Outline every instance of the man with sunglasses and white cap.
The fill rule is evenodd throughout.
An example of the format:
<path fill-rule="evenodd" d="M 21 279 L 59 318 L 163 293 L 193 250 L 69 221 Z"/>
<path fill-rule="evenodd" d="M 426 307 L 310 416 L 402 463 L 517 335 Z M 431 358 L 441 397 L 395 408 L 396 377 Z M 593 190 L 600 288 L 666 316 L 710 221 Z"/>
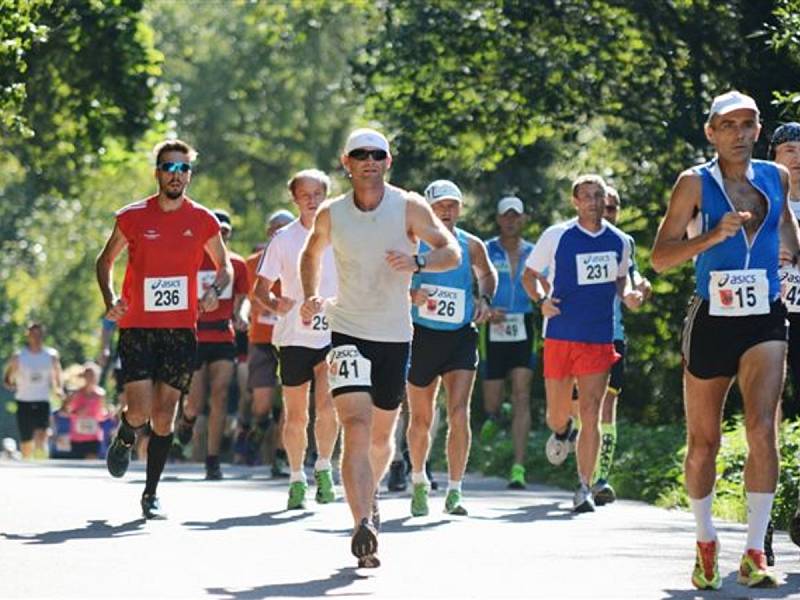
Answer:
<path fill-rule="evenodd" d="M 713 160 L 679 174 L 666 215 L 659 228 L 651 256 L 653 266 L 659 273 L 693 259 L 697 281 L 683 330 L 684 388 L 688 446 L 685 467 L 686 486 L 696 523 L 697 542 L 692 584 L 701 589 L 718 589 L 721 584 L 717 561 L 720 546 L 711 516 L 716 472 L 715 459 L 720 445 L 722 412 L 727 393 L 735 377 L 742 393 L 748 450 L 744 473 L 748 512 L 747 540 L 736 580 L 750 587 L 776 586 L 778 581 L 765 560 L 764 541 L 779 473 L 776 420 L 784 378 L 787 332 L 786 309 L 780 299 L 779 262 L 794 261 L 800 248 L 797 225 L 788 204 L 789 174 L 784 166 L 752 159 L 752 150 L 760 132 L 759 111 L 753 98 L 734 90 L 713 98 L 704 133 L 717 152 Z"/>
<path fill-rule="evenodd" d="M 384 178 L 392 160 L 387 139 L 374 129 L 356 129 L 347 139 L 341 161 L 351 179 L 352 190 L 323 204 L 316 215 L 313 228 L 300 258 L 300 271 L 305 300 L 301 307 L 301 319 L 309 321 L 323 310 L 323 299 L 320 294 L 321 261 L 326 247 L 332 244 L 338 280 L 337 298 L 325 310 L 330 321 L 332 348 L 329 357 L 329 384 L 344 435 L 342 458 L 342 478 L 355 525 L 350 547 L 362 567 L 377 567 L 377 488 L 392 456 L 393 433 L 400 403 L 404 395 L 412 334 L 410 287 L 412 274 L 424 271 L 443 271 L 457 267 L 460 260 L 460 249 L 454 237 L 436 217 L 422 197 L 385 183 Z M 426 253 L 417 252 L 417 244 L 421 238 L 432 249 Z"/>
<path fill-rule="evenodd" d="M 338 425 L 328 386 L 326 357 L 330 347 L 329 323 L 323 312 L 304 322 L 299 313 L 303 295 L 298 264 L 299 255 L 307 239 L 317 211 L 328 194 L 331 179 L 319 169 L 305 169 L 295 174 L 288 182 L 288 188 L 300 216 L 278 231 L 267 247 L 258 271 L 254 294 L 278 316 L 272 338 L 279 350 L 285 417 L 282 434 L 291 469 L 287 510 L 305 509 L 308 486 L 303 464 L 308 444 L 309 397 L 312 383 L 315 414 L 314 432 L 318 456 L 314 470 L 317 503 L 326 504 L 335 501 L 331 459 L 338 434 Z M 332 299 L 336 294 L 336 274 L 332 250 L 329 246 L 323 253 L 319 292 L 323 298 Z M 271 291 L 275 281 L 281 281 L 280 294 Z"/>
<path fill-rule="evenodd" d="M 119 352 L 127 401 L 118 430 L 107 453 L 107 467 L 113 477 L 122 477 L 127 470 L 135 434 L 150 421 L 152 432 L 148 447 L 145 490 L 140 500 L 145 519 L 163 518 L 156 490 L 172 442 L 175 411 L 181 395 L 188 393 L 196 351 L 196 324 L 199 311 L 207 312 L 215 309 L 233 274 L 230 258 L 221 236 L 219 223 L 211 211 L 189 199 L 185 193 L 191 179 L 192 162 L 197 152 L 182 140 L 166 140 L 154 148 L 158 194 L 126 206 L 117 212 L 115 226 L 96 262 L 97 279 L 107 311 L 106 317 L 120 326 Z M 197 294 L 198 274 L 205 250 L 217 266 L 214 278 L 200 299 Z M 115 260 L 126 246 L 128 258 L 121 298 L 113 290 L 112 268 Z"/>
<path fill-rule="evenodd" d="M 200 313 L 197 323 L 197 349 L 194 371 L 188 395 L 185 399 L 181 416 L 178 420 L 176 436 L 181 444 L 187 444 L 192 438 L 195 421 L 205 405 L 207 388 L 209 393 L 208 431 L 205 462 L 206 480 L 215 481 L 223 478 L 220 462 L 220 451 L 227 413 L 229 389 L 235 373 L 235 360 L 236 356 L 235 331 L 246 329 L 246 320 L 242 313 L 242 307 L 249 291 L 247 269 L 244 259 L 236 253 L 229 252 L 234 274 L 233 279 L 219 296 L 218 307 L 213 311 Z M 216 267 L 209 253 L 205 252 L 198 276 L 197 297 L 203 296 L 216 277 Z M 230 215 L 224 210 L 217 209 L 213 212 L 219 223 L 222 236 L 227 246 L 232 230 Z"/>
<path fill-rule="evenodd" d="M 531 424 L 530 405 L 533 370 L 536 361 L 533 306 L 521 283 L 525 262 L 535 245 L 521 238 L 526 219 L 522 202 L 517 196 L 507 196 L 498 201 L 496 220 L 500 231 L 498 236 L 486 242 L 489 258 L 499 275 L 490 321 L 481 328 L 479 343 L 484 406 L 487 416 L 480 433 L 481 442 L 489 443 L 499 430 L 499 419 L 507 376 L 511 381 L 512 424 L 511 429 L 514 455 L 508 485 L 509 489 L 525 489 L 526 477 L 524 464 Z"/>
<path fill-rule="evenodd" d="M 477 363 L 477 333 L 474 323 L 486 322 L 491 313 L 491 304 L 497 283 L 497 275 L 482 240 L 456 226 L 463 202 L 462 192 L 453 181 L 437 180 L 428 185 L 424 194 L 434 213 L 456 238 L 461 248 L 461 262 L 456 269 L 436 273 L 426 272 L 415 274 L 412 280 L 412 290 L 414 332 L 407 386 L 410 415 L 407 437 L 412 468 L 412 487 L 411 516 L 424 516 L 429 513 L 428 496 L 430 485 L 424 469 L 430 447 L 434 405 L 441 381 L 446 391 L 448 430 L 447 438 L 448 488 L 445 503 L 445 513 L 464 516 L 468 513 L 462 504 L 462 480 L 466 467 L 471 440 L 469 406 Z M 423 241 L 419 250 L 423 255 L 429 248 Z M 474 286 L 477 290 L 477 298 L 472 297 Z"/>

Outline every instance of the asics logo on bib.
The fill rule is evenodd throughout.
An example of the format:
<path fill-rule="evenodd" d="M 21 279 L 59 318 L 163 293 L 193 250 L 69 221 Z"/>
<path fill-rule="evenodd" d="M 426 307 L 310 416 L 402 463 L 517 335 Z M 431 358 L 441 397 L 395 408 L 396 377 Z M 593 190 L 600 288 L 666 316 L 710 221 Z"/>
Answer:
<path fill-rule="evenodd" d="M 175 289 L 180 289 L 182 286 L 182 282 L 179 280 L 170 280 L 160 279 L 150 284 L 152 290 L 156 290 L 160 289 L 164 290 Z"/>
<path fill-rule="evenodd" d="M 784 271 L 779 272 L 780 281 L 788 283 L 800 283 L 800 273 L 796 272 Z"/>
<path fill-rule="evenodd" d="M 717 283 L 718 287 L 723 287 L 727 285 L 731 285 L 754 284 L 756 281 L 756 275 L 752 274 L 738 275 L 731 275 L 725 274 Z"/>
<path fill-rule="evenodd" d="M 600 263 L 607 263 L 611 261 L 611 256 L 607 253 L 605 254 L 591 254 L 582 258 L 582 263 L 586 265 Z"/>
<path fill-rule="evenodd" d="M 353 348 L 335 348 L 331 350 L 331 360 L 343 359 L 361 357 L 360 353 L 357 349 Z"/>

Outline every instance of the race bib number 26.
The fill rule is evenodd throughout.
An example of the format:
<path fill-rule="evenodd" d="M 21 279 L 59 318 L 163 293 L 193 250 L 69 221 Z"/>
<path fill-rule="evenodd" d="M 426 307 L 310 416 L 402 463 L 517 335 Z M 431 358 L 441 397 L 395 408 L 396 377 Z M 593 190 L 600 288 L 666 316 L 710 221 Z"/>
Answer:
<path fill-rule="evenodd" d="M 185 310 L 188 308 L 188 278 L 184 275 L 174 277 L 149 277 L 144 279 L 144 303 L 145 311 L 152 312 L 159 312 Z"/>
<path fill-rule="evenodd" d="M 713 316 L 742 316 L 760 314 L 768 314 L 770 310 L 768 294 L 769 290 L 765 269 L 748 269 L 741 270 L 711 271 L 709 283 L 709 314 Z"/>
<path fill-rule="evenodd" d="M 429 294 L 425 304 L 419 308 L 420 315 L 427 319 L 441 322 L 458 324 L 463 322 L 465 314 L 466 298 L 466 294 L 464 290 L 450 287 L 425 285 L 423 287 Z"/>
<path fill-rule="evenodd" d="M 355 345 L 344 345 L 333 348 L 329 353 L 328 358 L 329 369 L 328 374 L 329 388 L 333 390 L 348 386 L 371 386 L 371 361 L 364 357 Z"/>

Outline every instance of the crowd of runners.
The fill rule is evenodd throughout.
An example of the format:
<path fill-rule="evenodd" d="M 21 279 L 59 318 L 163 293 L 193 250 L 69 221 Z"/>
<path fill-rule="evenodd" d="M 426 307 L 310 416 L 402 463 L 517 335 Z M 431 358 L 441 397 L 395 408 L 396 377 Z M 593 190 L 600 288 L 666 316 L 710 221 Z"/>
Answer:
<path fill-rule="evenodd" d="M 536 241 L 525 240 L 526 206 L 518 196 L 501 197 L 495 210 L 499 235 L 486 241 L 458 227 L 465 198 L 456 181 L 433 180 L 420 195 L 385 182 L 394 157 L 386 136 L 372 129 L 356 129 L 347 138 L 341 158 L 350 189 L 332 199 L 328 174 L 312 168 L 297 172 L 288 183 L 292 212 L 281 210 L 268 218 L 265 247 L 246 259 L 228 251 L 231 215 L 206 208 L 187 197 L 196 150 L 180 140 L 166 140 L 154 149 L 157 194 L 121 208 L 97 264 L 97 278 L 107 311 L 105 331 L 118 330 L 117 369 L 124 409 L 105 459 L 113 477 L 125 475 L 137 437 L 147 436 L 146 481 L 140 504 L 145 519 L 164 517 L 156 490 L 175 436 L 187 444 L 207 401 L 206 479 L 221 480 L 220 450 L 232 381 L 241 381 L 240 416 L 248 442 L 257 446 L 272 434 L 289 462 L 287 510 L 307 508 L 310 411 L 313 415 L 313 477 L 317 504 L 335 502 L 334 453 L 339 441 L 341 482 L 353 517 L 351 549 L 361 567 L 378 567 L 379 485 L 392 462 L 390 488 L 406 487 L 395 428 L 403 405 L 407 411 L 405 434 L 411 486 L 410 515 L 429 515 L 431 482 L 428 461 L 441 385 L 447 426 L 445 514 L 468 516 L 469 491 L 461 488 L 471 445 L 470 406 L 476 374 L 480 374 L 486 419 L 478 435 L 490 442 L 504 424 L 503 401 L 509 400 L 513 457 L 507 487 L 526 488 L 525 456 L 531 425 L 531 384 L 540 347 L 546 397 L 547 459 L 559 466 L 574 449 L 577 467 L 574 512 L 591 512 L 617 498 L 609 481 L 617 435 L 616 406 L 624 385 L 624 310 L 638 310 L 652 295 L 651 283 L 636 268 L 634 238 L 617 228 L 621 195 L 597 174 L 580 174 L 572 183 L 570 201 L 575 217 L 548 227 Z M 697 528 L 696 563 L 690 580 L 700 589 L 720 588 L 719 543 L 711 516 L 723 404 L 735 378 L 742 392 L 748 448 L 744 472 L 749 524 L 737 580 L 748 587 L 777 585 L 771 568 L 770 515 L 778 477 L 777 425 L 787 354 L 796 389 L 800 389 L 800 236 L 800 123 L 781 124 L 772 134 L 769 161 L 751 156 L 761 128 L 756 101 L 734 90 L 713 99 L 704 129 L 715 158 L 680 173 L 650 256 L 656 273 L 694 260 L 695 284 L 682 334 L 687 432 L 686 483 Z M 51 390 L 61 390 L 58 354 L 43 344 L 40 324 L 28 329 L 28 343 L 8 364 L 3 379 L 16 393 L 24 456 L 42 453 Z M 121 293 L 113 289 L 113 264 L 124 249 L 128 261 Z M 86 397 L 94 393 L 94 367 L 88 366 Z M 277 383 L 282 383 L 283 410 L 274 411 Z M 800 544 L 800 516 L 794 516 L 791 535 Z"/>

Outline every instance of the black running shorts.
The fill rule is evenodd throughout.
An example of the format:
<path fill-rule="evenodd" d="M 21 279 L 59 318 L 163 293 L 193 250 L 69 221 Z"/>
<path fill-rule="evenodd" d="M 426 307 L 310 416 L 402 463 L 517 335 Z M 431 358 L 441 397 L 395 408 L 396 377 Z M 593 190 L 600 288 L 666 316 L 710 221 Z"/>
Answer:
<path fill-rule="evenodd" d="M 536 365 L 535 332 L 532 313 L 525 313 L 524 319 L 526 334 L 526 340 L 515 342 L 494 342 L 489 339 L 489 324 L 483 324 L 480 329 L 479 349 L 481 362 L 480 367 L 480 374 L 484 380 L 493 380 L 504 379 L 512 369 L 519 368 L 534 369 Z"/>
<path fill-rule="evenodd" d="M 614 346 L 616 353 L 620 355 L 620 357 L 611 368 L 608 386 L 608 390 L 618 396 L 621 394 L 624 384 L 625 366 L 626 344 L 625 340 L 614 340 Z"/>
<path fill-rule="evenodd" d="M 164 383 L 184 393 L 188 391 L 194 369 L 195 357 L 197 346 L 195 330 L 186 328 L 175 329 L 169 328 L 129 328 L 120 330 L 119 348 L 123 384 L 144 380 Z"/>
<path fill-rule="evenodd" d="M 706 379 L 717 377 L 734 377 L 737 373 L 741 356 L 754 345 L 769 341 L 787 341 L 788 333 L 787 311 L 781 300 L 770 303 L 770 314 L 733 317 L 709 316 L 709 302 L 695 295 L 690 302 L 682 333 L 682 353 L 685 365 L 688 371 L 697 378 Z"/>
<path fill-rule="evenodd" d="M 331 346 L 326 346 L 319 349 L 297 346 L 284 346 L 279 349 L 280 363 L 280 378 L 284 386 L 300 386 L 312 380 L 314 376 L 314 368 L 326 359 Z"/>
<path fill-rule="evenodd" d="M 409 383 L 419 387 L 426 387 L 439 376 L 445 373 L 456 370 L 475 370 L 478 362 L 477 347 L 478 334 L 473 325 L 468 324 L 456 330 L 438 330 L 415 324 L 411 352 L 411 363 L 408 376 Z"/>
<path fill-rule="evenodd" d="M 46 429 L 49 427 L 50 409 L 50 405 L 49 401 L 18 401 L 16 417 L 21 442 L 27 442 L 33 440 L 34 430 L 41 429 Z"/>
<path fill-rule="evenodd" d="M 249 390 L 268 387 L 275 387 L 278 382 L 278 352 L 276 347 L 269 343 L 260 343 L 256 344 L 250 344 L 248 354 L 248 374 L 247 385 Z"/>
<path fill-rule="evenodd" d="M 359 353 L 371 363 L 371 385 L 360 385 L 346 386 L 331 390 L 333 397 L 346 393 L 364 391 L 370 393 L 374 406 L 386 410 L 396 410 L 404 398 L 407 377 L 409 366 L 410 342 L 380 342 L 361 339 L 337 332 L 332 332 L 332 353 L 341 346 L 355 346 Z"/>
<path fill-rule="evenodd" d="M 194 370 L 199 370 L 205 365 L 220 361 L 224 361 L 233 362 L 236 356 L 236 346 L 231 342 L 198 342 L 194 366 Z"/>

